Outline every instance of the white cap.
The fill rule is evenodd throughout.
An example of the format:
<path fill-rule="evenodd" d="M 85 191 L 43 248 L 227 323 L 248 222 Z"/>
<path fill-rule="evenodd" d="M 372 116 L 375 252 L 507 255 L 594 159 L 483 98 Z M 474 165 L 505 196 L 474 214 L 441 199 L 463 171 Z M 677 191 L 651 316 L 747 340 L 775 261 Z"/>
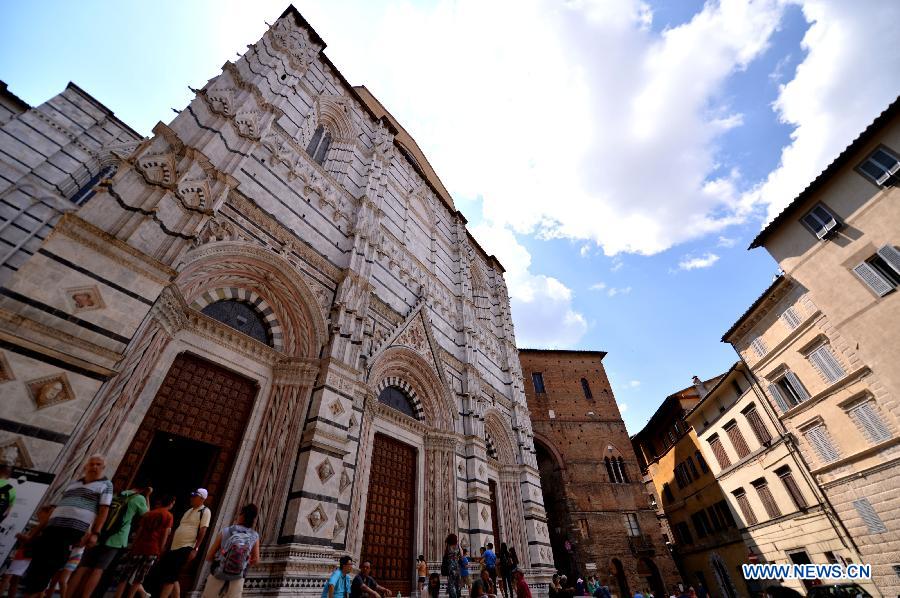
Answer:
<path fill-rule="evenodd" d="M 192 496 L 199 496 L 205 500 L 208 498 L 208 491 L 204 488 L 199 488 L 192 492 Z"/>

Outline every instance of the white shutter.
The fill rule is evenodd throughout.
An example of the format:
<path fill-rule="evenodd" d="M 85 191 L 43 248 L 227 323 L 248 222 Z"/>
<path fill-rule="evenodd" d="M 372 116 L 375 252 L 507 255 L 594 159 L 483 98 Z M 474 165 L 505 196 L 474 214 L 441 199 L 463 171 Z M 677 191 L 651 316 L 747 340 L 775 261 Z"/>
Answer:
<path fill-rule="evenodd" d="M 776 384 L 769 384 L 768 388 L 771 395 L 776 402 L 779 408 L 782 412 L 786 412 L 789 408 L 788 404 Z"/>
<path fill-rule="evenodd" d="M 845 373 L 844 369 L 833 354 L 828 345 L 823 345 L 812 352 L 807 356 L 811 362 L 822 374 L 830 384 L 844 377 Z"/>
<path fill-rule="evenodd" d="M 756 354 L 760 358 L 764 356 L 767 350 L 765 345 L 761 338 L 757 337 L 752 341 L 751 346 Z"/>
<path fill-rule="evenodd" d="M 877 253 L 892 268 L 900 275 L 900 252 L 892 245 L 888 244 L 879 249 Z"/>
<path fill-rule="evenodd" d="M 782 315 L 782 317 L 785 322 L 790 329 L 793 330 L 797 328 L 801 322 L 801 319 L 793 308 L 794 307 L 788 307 Z"/>
<path fill-rule="evenodd" d="M 808 400 L 810 396 L 803 385 L 800 383 L 799 379 L 793 371 L 787 371 L 785 377 L 801 402 Z"/>
<path fill-rule="evenodd" d="M 878 443 L 890 438 L 891 434 L 889 430 L 879 414 L 870 401 L 866 401 L 850 410 L 851 414 L 861 426 L 869 440 L 873 443 Z"/>
<path fill-rule="evenodd" d="M 880 297 L 885 295 L 891 291 L 893 287 L 873 268 L 868 263 L 864 262 L 853 268 L 853 272 Z"/>
<path fill-rule="evenodd" d="M 838 459 L 839 455 L 830 438 L 825 427 L 820 424 L 807 430 L 804 434 L 807 438 L 814 448 L 820 459 L 824 463 L 829 463 Z"/>
<path fill-rule="evenodd" d="M 854 506 L 867 526 L 869 533 L 882 533 L 888 531 L 885 525 L 870 502 L 867 498 L 863 498 L 852 502 Z"/>

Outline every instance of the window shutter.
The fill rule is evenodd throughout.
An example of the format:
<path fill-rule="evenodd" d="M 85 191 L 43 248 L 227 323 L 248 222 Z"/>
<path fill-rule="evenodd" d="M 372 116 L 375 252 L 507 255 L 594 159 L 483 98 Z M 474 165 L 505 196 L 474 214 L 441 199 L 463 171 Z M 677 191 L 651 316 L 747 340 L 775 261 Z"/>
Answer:
<path fill-rule="evenodd" d="M 791 472 L 788 470 L 779 475 L 788 493 L 798 509 L 802 510 L 808 507 L 808 505 Z"/>
<path fill-rule="evenodd" d="M 715 437 L 709 440 L 709 443 L 721 469 L 725 469 L 731 466 L 730 460 L 719 438 Z"/>
<path fill-rule="evenodd" d="M 751 452 L 739 428 L 735 424 L 725 429 L 740 460 L 745 457 Z"/>
<path fill-rule="evenodd" d="M 782 317 L 785 322 L 790 329 L 793 330 L 797 328 L 801 322 L 800 318 L 797 314 L 793 307 L 788 307 L 783 314 Z"/>
<path fill-rule="evenodd" d="M 745 416 L 752 428 L 757 439 L 761 445 L 765 445 L 771 441 L 771 437 L 760 416 L 754 407 L 745 413 Z"/>
<path fill-rule="evenodd" d="M 850 411 L 851 414 L 861 426 L 871 443 L 878 443 L 891 438 L 891 433 L 870 400 L 857 406 Z"/>
<path fill-rule="evenodd" d="M 828 345 L 823 345 L 810 353 L 808 357 L 815 367 L 821 372 L 828 382 L 834 382 L 844 377 L 845 371 L 832 352 Z"/>
<path fill-rule="evenodd" d="M 893 287 L 885 281 L 879 273 L 867 263 L 864 262 L 853 268 L 853 272 L 877 295 L 880 297 L 885 295 L 891 291 Z"/>
<path fill-rule="evenodd" d="M 745 493 L 735 494 L 736 498 L 741 511 L 748 526 L 757 524 L 758 521 L 753 511 L 748 498 Z"/>
<path fill-rule="evenodd" d="M 808 400 L 810 396 L 794 372 L 789 371 L 784 375 L 801 402 Z"/>
<path fill-rule="evenodd" d="M 888 244 L 880 248 L 877 253 L 886 263 L 900 275 L 900 252 L 892 245 Z"/>
<path fill-rule="evenodd" d="M 765 345 L 761 338 L 757 337 L 752 341 L 751 346 L 758 357 L 763 357 L 766 353 L 767 350 Z"/>
<path fill-rule="evenodd" d="M 853 501 L 854 506 L 862 518 L 868 529 L 869 533 L 883 533 L 888 530 L 868 499 L 864 498 Z"/>
<path fill-rule="evenodd" d="M 772 518 L 780 517 L 782 514 L 767 484 L 761 484 L 756 486 L 757 492 L 761 500 L 768 515 Z"/>
<path fill-rule="evenodd" d="M 825 427 L 820 424 L 806 431 L 805 435 L 814 448 L 820 459 L 824 463 L 829 463 L 839 459 L 839 454 L 836 448 L 833 444 Z"/>
<path fill-rule="evenodd" d="M 778 388 L 776 384 L 769 384 L 768 387 L 770 393 L 772 397 L 776 402 L 779 408 L 782 412 L 786 412 L 789 408 L 789 407 L 779 388 Z"/>

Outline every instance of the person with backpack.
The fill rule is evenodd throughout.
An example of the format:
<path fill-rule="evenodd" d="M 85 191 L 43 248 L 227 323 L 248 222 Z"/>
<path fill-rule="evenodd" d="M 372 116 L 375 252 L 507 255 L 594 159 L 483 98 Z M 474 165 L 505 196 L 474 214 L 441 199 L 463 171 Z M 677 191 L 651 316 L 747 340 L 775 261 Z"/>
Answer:
<path fill-rule="evenodd" d="M 489 542 L 483 556 L 483 563 L 485 568 L 488 572 L 495 587 L 497 587 L 497 556 L 494 550 L 494 544 Z"/>
<path fill-rule="evenodd" d="M 213 543 L 208 552 L 207 561 L 212 562 L 211 573 L 207 578 L 202 598 L 241 598 L 246 569 L 259 560 L 259 535 L 253 528 L 259 509 L 253 504 L 248 504 L 241 508 L 236 524 L 225 528 Z"/>
<path fill-rule="evenodd" d="M 143 598 L 147 598 L 147 593 L 143 586 L 144 579 L 164 549 L 167 540 L 173 526 L 174 520 L 171 510 L 175 502 L 174 496 L 168 495 L 162 497 L 157 503 L 155 508 L 142 516 L 138 523 L 136 532 L 129 552 L 119 565 L 117 572 L 118 583 L 115 598 L 122 598 L 128 588 L 127 598 L 131 598 L 136 594 L 140 594 Z"/>
<path fill-rule="evenodd" d="M 449 598 L 460 598 L 460 562 L 462 557 L 458 545 L 457 535 L 451 533 L 446 537 L 445 544 L 445 550 L 442 561 L 441 568 L 441 575 L 447 576 L 447 591 Z"/>
<path fill-rule="evenodd" d="M 144 483 L 135 487 L 121 492 L 114 497 L 109 509 L 109 514 L 102 528 L 96 545 L 85 550 L 78 567 L 68 584 L 66 598 L 90 598 L 104 573 L 114 561 L 121 550 L 127 546 L 132 523 L 135 519 L 140 517 L 149 510 L 147 501 L 153 489 Z"/>
<path fill-rule="evenodd" d="M 198 549 L 202 544 L 211 520 L 211 510 L 204 504 L 208 496 L 208 491 L 202 487 L 191 493 L 190 501 L 191 507 L 182 516 L 178 526 L 173 534 L 170 548 L 159 560 L 154 570 L 158 576 L 161 584 L 160 598 L 167 598 L 174 593 L 176 598 L 180 595 L 178 578 L 183 568 L 196 557 Z"/>
<path fill-rule="evenodd" d="M 69 483 L 53 511 L 47 526 L 36 540 L 33 549 L 32 562 L 21 581 L 22 591 L 29 598 L 38 598 L 48 585 L 55 573 L 64 566 L 74 545 L 90 547 L 96 545 L 106 520 L 113 497 L 113 484 L 103 475 L 105 468 L 105 457 L 96 453 L 85 462 L 82 478 Z"/>

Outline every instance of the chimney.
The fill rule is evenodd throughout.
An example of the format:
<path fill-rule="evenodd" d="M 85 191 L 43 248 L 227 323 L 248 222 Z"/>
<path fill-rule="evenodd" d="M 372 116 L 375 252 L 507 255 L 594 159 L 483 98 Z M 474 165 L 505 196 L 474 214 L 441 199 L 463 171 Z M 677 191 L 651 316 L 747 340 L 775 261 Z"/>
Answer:
<path fill-rule="evenodd" d="M 692 381 L 694 386 L 697 391 L 699 398 L 705 397 L 708 391 L 704 383 L 700 380 L 698 376 L 694 375 Z"/>

